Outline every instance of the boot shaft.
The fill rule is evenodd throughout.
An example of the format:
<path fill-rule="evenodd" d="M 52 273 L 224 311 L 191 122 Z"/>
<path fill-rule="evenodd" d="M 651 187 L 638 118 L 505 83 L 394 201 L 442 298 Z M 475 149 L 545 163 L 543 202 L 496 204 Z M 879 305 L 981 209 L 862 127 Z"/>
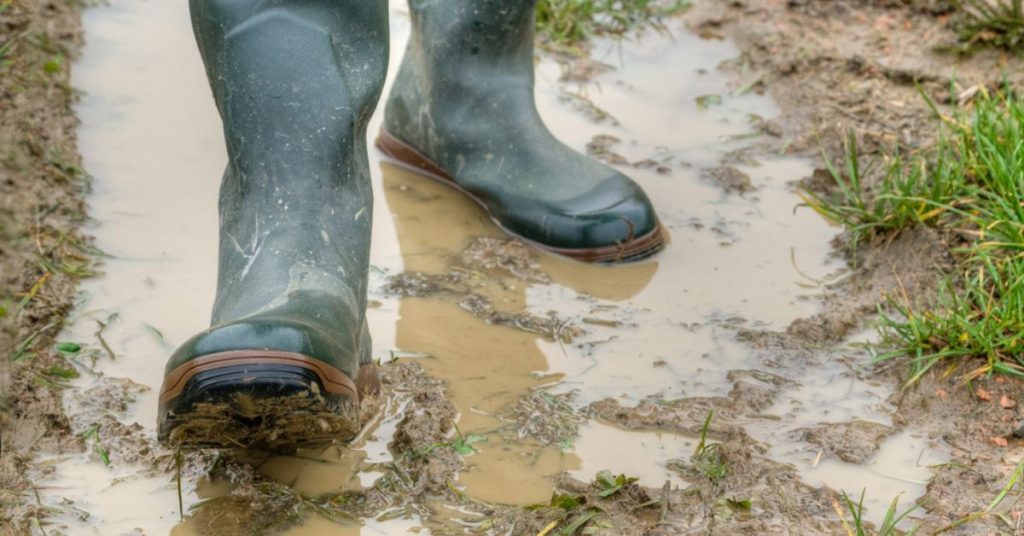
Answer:
<path fill-rule="evenodd" d="M 412 19 L 412 34 L 387 104 L 385 124 L 390 133 L 418 148 L 444 167 L 456 166 L 458 159 L 468 151 L 490 152 L 490 144 L 477 135 L 488 122 L 514 127 L 526 122 L 541 126 L 534 99 L 534 62 L 533 27 L 536 1 L 464 0 L 409 0 Z"/>
<path fill-rule="evenodd" d="M 382 0 L 191 0 L 193 26 L 224 128 L 232 165 L 253 165 L 276 155 L 286 165 L 308 168 L 312 163 L 295 162 L 303 156 L 325 155 L 321 163 L 338 161 L 345 156 L 334 154 L 353 137 L 362 139 L 380 94 L 387 66 L 388 46 L 387 4 Z"/>
<path fill-rule="evenodd" d="M 382 88 L 388 57 L 387 1 L 383 0 L 191 0 L 193 25 L 218 110 L 223 120 L 228 159 L 220 194 L 220 273 L 212 323 L 221 324 L 279 307 L 297 292 L 316 292 L 337 297 L 338 306 L 360 317 L 365 301 L 372 204 L 365 131 Z"/>
<path fill-rule="evenodd" d="M 409 0 L 413 24 L 410 46 L 422 48 L 441 47 L 453 61 L 441 62 L 448 64 L 457 63 L 466 57 L 476 56 L 482 61 L 520 61 L 525 58 L 532 62 L 534 15 L 537 0 Z"/>

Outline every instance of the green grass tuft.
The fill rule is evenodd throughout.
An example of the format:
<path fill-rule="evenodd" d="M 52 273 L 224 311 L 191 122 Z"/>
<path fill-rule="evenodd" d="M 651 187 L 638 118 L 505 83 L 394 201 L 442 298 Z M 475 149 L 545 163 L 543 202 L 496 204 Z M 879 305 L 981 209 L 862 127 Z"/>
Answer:
<path fill-rule="evenodd" d="M 728 464 L 723 455 L 721 443 L 707 443 L 707 436 L 713 415 L 713 412 L 709 412 L 702 427 L 702 430 L 698 445 L 690 459 L 694 468 L 701 474 L 710 480 L 715 481 L 722 479 L 730 474 L 730 469 Z"/>
<path fill-rule="evenodd" d="M 993 46 L 1010 50 L 1017 50 L 1024 42 L 1024 0 L 952 0 L 958 15 L 953 23 L 962 44 L 962 51 L 969 52 L 981 45 Z"/>
<path fill-rule="evenodd" d="M 846 516 L 837 504 L 835 505 L 842 524 L 848 536 L 866 536 L 870 535 L 883 536 L 909 536 L 915 534 L 917 530 L 916 526 L 905 532 L 897 528 L 901 521 L 918 508 L 916 504 L 902 511 L 898 511 L 899 497 L 895 497 L 890 504 L 880 525 L 875 531 L 870 531 L 863 518 L 863 503 L 866 492 L 865 489 L 856 503 L 843 491 L 841 498 L 845 509 L 850 514 L 851 520 L 847 521 Z"/>
<path fill-rule="evenodd" d="M 965 178 L 955 158 L 942 158 L 931 164 L 922 159 L 913 159 L 909 162 L 899 154 L 892 155 L 882 163 L 885 167 L 883 177 L 876 192 L 867 192 L 855 138 L 851 135 L 845 143 L 845 165 L 842 170 L 826 157 L 826 167 L 838 186 L 838 191 L 828 197 L 806 190 L 800 193 L 806 204 L 827 218 L 846 227 L 852 240 L 854 247 L 863 240 L 871 241 L 894 231 L 919 223 L 935 224 L 964 201 L 960 196 L 964 193 Z M 939 153 L 950 154 L 955 150 L 944 137 L 940 142 Z"/>
<path fill-rule="evenodd" d="M 663 19 L 680 12 L 690 6 L 689 0 L 540 0 L 537 6 L 536 17 L 537 32 L 547 41 L 564 47 L 577 45 L 594 36 L 603 35 L 622 35 L 630 31 L 651 28 L 661 28 Z"/>
<path fill-rule="evenodd" d="M 906 227 L 931 224 L 962 243 L 952 250 L 961 265 L 942 286 L 933 305 L 921 310 L 910 296 L 891 297 L 882 312 L 881 332 L 890 350 L 876 357 L 877 362 L 910 355 L 912 382 L 939 363 L 960 364 L 964 359 L 981 360 L 964 377 L 965 381 L 990 372 L 1024 376 L 1024 101 L 1007 91 L 995 96 L 983 95 L 974 102 L 972 111 L 961 110 L 952 116 L 943 115 L 928 101 L 944 125 L 940 141 L 930 150 L 910 158 L 890 157 L 876 187 L 867 188 L 860 168 L 862 164 L 854 143 L 848 142 L 846 164 L 843 172 L 828 164 L 839 190 L 832 196 L 803 192 L 804 201 L 822 215 L 847 227 L 853 242 L 881 240 Z"/>

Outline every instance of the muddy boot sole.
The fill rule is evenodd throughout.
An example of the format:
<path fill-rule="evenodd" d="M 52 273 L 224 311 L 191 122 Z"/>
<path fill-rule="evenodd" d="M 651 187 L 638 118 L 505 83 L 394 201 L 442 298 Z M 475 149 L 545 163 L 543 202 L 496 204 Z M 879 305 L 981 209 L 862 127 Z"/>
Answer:
<path fill-rule="evenodd" d="M 438 165 L 414 148 L 399 140 L 382 128 L 375 143 L 376 147 L 395 165 L 440 182 L 455 189 L 475 202 L 487 213 L 489 218 L 504 232 L 538 249 L 584 262 L 597 263 L 607 263 L 637 261 L 654 255 L 664 247 L 666 234 L 660 223 L 654 230 L 644 235 L 631 238 L 619 244 L 595 248 L 565 248 L 550 246 L 530 239 L 511 231 L 503 226 L 501 222 L 493 216 L 483 201 L 456 183 L 453 178 Z"/>
<path fill-rule="evenodd" d="M 158 439 L 165 444 L 177 448 L 250 448 L 269 451 L 290 451 L 300 448 L 311 448 L 353 438 L 360 430 L 360 398 L 379 390 L 374 363 L 363 365 L 356 381 L 323 362 L 298 354 L 270 351 L 232 351 L 197 358 L 168 373 L 160 397 Z"/>

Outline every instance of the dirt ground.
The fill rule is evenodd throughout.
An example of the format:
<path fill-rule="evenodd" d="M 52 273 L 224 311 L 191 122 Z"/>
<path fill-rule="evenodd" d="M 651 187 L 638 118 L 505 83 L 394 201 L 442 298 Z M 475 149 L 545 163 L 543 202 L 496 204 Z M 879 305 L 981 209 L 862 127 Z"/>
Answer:
<path fill-rule="evenodd" d="M 63 413 L 59 384 L 66 365 L 53 349 L 53 341 L 74 302 L 76 279 L 88 273 L 91 250 L 79 230 L 86 218 L 83 197 L 89 184 L 81 168 L 76 143 L 77 121 L 70 107 L 76 94 L 69 84 L 69 69 L 81 43 L 79 6 L 73 2 L 40 0 L 29 2 L 0 2 L 0 233 L 0 404 L 0 533 L 23 534 L 28 520 L 46 517 L 41 506 L 32 499 L 33 485 L 29 464 L 31 451 L 60 451 L 80 448 Z"/>
<path fill-rule="evenodd" d="M 812 154 L 822 150 L 841 162 L 843 137 L 854 132 L 864 157 L 879 156 L 894 149 L 908 153 L 933 143 L 938 132 L 935 117 L 918 92 L 919 88 L 943 106 L 961 105 L 976 88 L 999 89 L 1005 82 L 1019 89 L 1024 73 L 1021 57 L 995 50 L 980 50 L 968 57 L 943 52 L 957 44 L 948 3 L 868 0 L 825 2 L 810 0 L 740 0 L 702 3 L 687 15 L 689 27 L 708 36 L 722 36 L 736 41 L 744 52 L 730 68 L 756 80 L 757 87 L 778 99 L 785 113 L 771 124 L 776 146 L 792 152 Z M 1021 382 L 1004 378 L 986 379 L 958 386 L 955 370 L 948 377 L 935 372 L 913 387 L 898 390 L 892 400 L 898 408 L 895 423 L 942 440 L 952 447 L 951 462 L 935 468 L 925 496 L 917 502 L 927 511 L 920 532 L 930 534 L 967 515 L 984 509 L 997 495 L 1019 461 L 1021 442 L 1013 434 L 1024 415 L 1016 401 L 1022 397 Z M 885 243 L 869 245 L 856 252 L 854 275 L 834 286 L 821 314 L 794 322 L 783 334 L 753 334 L 758 344 L 781 351 L 795 347 L 833 343 L 871 319 L 881 296 L 905 294 L 924 305 L 933 297 L 938 275 L 953 266 L 946 249 L 954 237 L 943 236 L 931 229 L 919 228 L 904 232 Z M 1020 530 L 991 515 L 950 531 L 965 534 L 1012 534 Z M 821 169 L 803 182 L 808 189 L 827 188 L 831 178 Z M 1014 524 L 1021 517 L 1016 496 L 1001 505 Z M 904 372 L 898 367 L 876 372 L 899 382 Z M 823 447 L 834 450 L 833 440 L 825 437 Z M 857 432 L 860 439 L 876 434 Z"/>
<path fill-rule="evenodd" d="M 385 392 L 412 405 L 390 444 L 395 461 L 371 489 L 312 500 L 257 474 L 244 458 L 214 453 L 187 455 L 185 474 L 220 474 L 235 484 L 224 499 L 196 510 L 194 527 L 207 534 L 248 534 L 286 527 L 305 511 L 341 518 L 388 512 L 415 512 L 438 534 L 457 530 L 440 504 L 457 505 L 474 514 L 473 531 L 536 535 L 577 521 L 595 534 L 844 534 L 835 491 L 802 483 L 794 468 L 769 459 L 766 446 L 748 436 L 740 423 L 772 404 L 788 380 L 762 372 L 733 372 L 729 396 L 643 402 L 633 409 L 608 399 L 579 410 L 526 397 L 508 412 L 507 419 L 543 443 L 556 443 L 587 419 L 598 417 L 628 429 L 665 430 L 700 436 L 706 414 L 714 412 L 703 454 L 672 465 L 692 485 L 684 490 L 644 488 L 628 481 L 606 497 L 607 484 L 558 478 L 559 495 L 548 505 L 527 509 L 471 501 L 450 484 L 464 462 L 450 441 L 456 410 L 446 398 L 444 383 L 428 376 L 419 365 L 401 360 L 383 368 Z M 54 0 L 16 1 L 0 8 L 0 134 L 0 326 L 0 389 L 4 402 L 0 426 L 0 534 L 27 534 L 53 514 L 36 501 L 33 482 L 41 469 L 31 464 L 32 452 L 79 452 L 85 445 L 61 407 L 61 372 L 70 368 L 53 348 L 54 338 L 75 300 L 75 280 L 88 274 L 96 254 L 81 233 L 88 180 L 79 166 L 67 70 L 81 41 L 78 4 Z M 868 159 L 896 147 L 910 152 L 935 140 L 936 122 L 918 92 L 918 86 L 944 106 L 954 105 L 973 88 L 1021 84 L 1024 65 L 1019 57 L 985 49 L 967 58 L 939 51 L 957 40 L 941 2 L 861 0 L 705 0 L 680 16 L 687 27 L 709 39 L 733 39 L 742 55 L 722 66 L 741 87 L 772 94 L 784 113 L 760 125 L 766 135 L 752 151 L 842 158 L 842 140 L 853 131 Z M 898 408 L 893 428 L 856 421 L 802 429 L 800 438 L 851 464 L 865 461 L 897 428 L 917 431 L 951 446 L 952 461 L 936 468 L 916 515 L 922 520 L 921 534 L 932 534 L 966 515 L 983 510 L 998 494 L 1020 458 L 1024 443 L 1013 434 L 1024 417 L 1021 382 L 1002 378 L 984 379 L 959 387 L 954 376 L 932 374 L 913 387 L 897 390 L 892 401 Z M 822 351 L 869 324 L 882 297 L 898 292 L 927 303 L 942 272 L 953 265 L 945 244 L 952 238 L 922 227 L 852 252 L 840 239 L 835 254 L 850 256 L 855 272 L 831 286 L 818 315 L 795 321 L 781 333 L 741 329 L 737 336 L 766 359 L 798 363 L 832 354 Z M 387 291 L 404 296 L 433 296 L 456 301 L 480 319 L 555 338 L 572 337 L 559 320 L 496 310 L 485 294 L 462 278 L 467 267 L 494 280 L 543 281 L 547 276 L 530 260 L 530 252 L 514 242 L 489 239 L 474 242 L 443 277 L 411 273 L 394 276 Z M 174 457 L 138 431 L 125 427 L 104 437 L 122 446 L 106 449 L 168 471 Z M 987 515 L 947 532 L 951 534 L 1013 534 L 1021 513 L 1017 495 L 1011 494 L 998 508 L 1006 516 Z M 726 163 L 712 178 L 741 193 L 746 183 Z M 103 410 L 115 430 L 118 394 L 132 386 L 113 386 Z M 802 181 L 802 187 L 825 192 L 831 185 L 821 169 Z M 905 372 L 899 365 L 869 372 L 895 384 Z"/>

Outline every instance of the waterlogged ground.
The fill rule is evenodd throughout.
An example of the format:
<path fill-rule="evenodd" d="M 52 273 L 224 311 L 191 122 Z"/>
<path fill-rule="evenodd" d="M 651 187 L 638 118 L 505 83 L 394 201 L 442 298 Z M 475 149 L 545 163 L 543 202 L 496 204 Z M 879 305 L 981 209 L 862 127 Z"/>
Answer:
<path fill-rule="evenodd" d="M 73 324 L 60 338 L 83 345 L 73 356 L 83 373 L 64 400 L 74 426 L 90 447 L 84 455 L 37 459 L 46 470 L 41 501 L 60 510 L 65 532 L 80 534 L 226 534 L 263 528 L 266 504 L 283 505 L 278 521 L 302 510 L 288 534 L 380 534 L 504 530 L 523 533 L 562 519 L 504 507 L 549 503 L 554 488 L 598 503 L 612 525 L 629 521 L 668 532 L 706 529 L 826 533 L 837 527 L 833 491 L 868 492 L 865 517 L 878 521 L 894 496 L 906 504 L 924 493 L 931 466 L 945 462 L 949 449 L 894 423 L 890 382 L 871 379 L 858 368 L 868 357 L 856 343 L 869 335 L 793 342 L 783 336 L 795 321 L 818 314 L 826 285 L 851 275 L 829 244 L 838 231 L 800 203 L 794 184 L 814 172 L 810 162 L 765 150 L 758 140 L 773 133 L 776 104 L 718 66 L 740 54 L 728 41 L 702 39 L 679 26 L 637 41 L 596 43 L 591 62 L 543 60 L 537 65 L 538 105 L 553 131 L 567 143 L 627 170 L 648 192 L 671 235 L 671 246 L 651 261 L 615 268 L 587 266 L 531 251 L 505 238 L 477 207 L 445 187 L 371 157 L 376 199 L 369 316 L 376 355 L 385 364 L 386 396 L 367 411 L 372 425 L 351 445 L 285 457 L 238 452 L 216 462 L 187 455 L 179 472 L 174 456 L 153 444 L 157 393 L 166 357 L 174 346 L 206 326 L 215 284 L 217 182 L 226 160 L 219 127 L 183 2 L 115 0 L 86 12 L 87 46 L 75 69 L 74 85 L 85 93 L 78 107 L 80 147 L 86 169 L 95 177 L 89 203 L 106 276 L 85 282 Z M 586 487 L 602 469 L 640 479 L 604 504 Z M 397 66 L 409 25 L 402 2 L 392 2 L 393 66 Z M 719 443 L 714 465 L 692 458 L 710 413 L 707 443 Z M 236 501 L 232 489 L 256 490 L 283 499 Z M 394 498 L 407 488 L 418 491 L 413 502 Z"/>

